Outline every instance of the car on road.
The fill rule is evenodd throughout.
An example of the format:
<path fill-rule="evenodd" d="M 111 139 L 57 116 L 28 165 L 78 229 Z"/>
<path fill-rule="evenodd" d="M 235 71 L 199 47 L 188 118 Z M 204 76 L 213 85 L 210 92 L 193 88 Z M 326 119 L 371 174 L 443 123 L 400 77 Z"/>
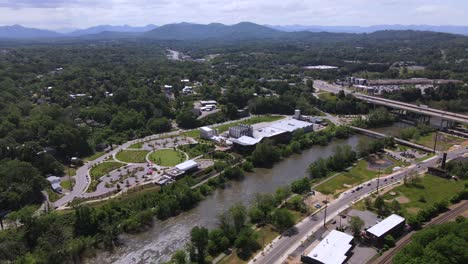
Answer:
<path fill-rule="evenodd" d="M 336 224 L 336 220 L 334 220 L 336 219 L 332 220 L 331 224 Z"/>
<path fill-rule="evenodd" d="M 368 186 L 370 186 L 371 185 L 370 181 L 367 185 Z"/>
<path fill-rule="evenodd" d="M 316 208 L 321 208 L 321 205 L 320 204 L 316 204 L 315 207 Z"/>

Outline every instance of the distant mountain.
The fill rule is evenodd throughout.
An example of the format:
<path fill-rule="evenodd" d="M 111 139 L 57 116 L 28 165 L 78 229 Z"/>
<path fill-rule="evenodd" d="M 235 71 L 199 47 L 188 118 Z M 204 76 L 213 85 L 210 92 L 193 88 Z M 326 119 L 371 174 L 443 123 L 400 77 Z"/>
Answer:
<path fill-rule="evenodd" d="M 405 30 L 426 31 L 430 31 L 464 35 L 468 35 L 468 26 L 442 26 L 420 25 L 379 25 L 363 27 L 357 26 L 331 26 L 309 25 L 311 26 L 303 25 L 264 25 L 271 28 L 287 32 L 305 31 L 316 32 L 324 32 L 347 33 L 370 33 L 378 31 L 389 30 Z"/>
<path fill-rule="evenodd" d="M 51 38 L 58 37 L 61 35 L 58 33 L 53 31 L 31 28 L 29 28 L 18 25 L 13 25 L 11 26 L 0 26 L 0 38 L 7 39 L 28 39 Z"/>
<path fill-rule="evenodd" d="M 218 23 L 213 23 L 206 25 L 201 24 L 181 23 L 165 25 L 145 33 L 143 36 L 148 38 L 170 40 L 201 40 L 206 39 L 231 40 L 254 39 L 276 38 L 285 35 L 285 33 L 275 29 L 248 22 L 242 22 L 234 25 L 226 25 Z"/>
<path fill-rule="evenodd" d="M 135 27 L 127 25 L 120 26 L 104 25 L 100 25 L 92 27 L 86 29 L 76 30 L 66 35 L 71 36 L 82 36 L 87 35 L 98 34 L 104 32 L 121 32 L 138 33 L 150 31 L 158 27 L 157 26 L 152 24 L 151 24 L 141 27 Z"/>

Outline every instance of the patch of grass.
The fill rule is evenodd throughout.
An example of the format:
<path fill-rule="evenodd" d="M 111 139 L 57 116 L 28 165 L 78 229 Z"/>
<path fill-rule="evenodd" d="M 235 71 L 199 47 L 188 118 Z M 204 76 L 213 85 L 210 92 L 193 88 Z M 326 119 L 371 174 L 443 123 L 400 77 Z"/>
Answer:
<path fill-rule="evenodd" d="M 328 101 L 335 102 L 337 99 L 336 95 L 333 93 L 328 92 L 325 92 L 318 94 L 318 97 L 322 100 Z"/>
<path fill-rule="evenodd" d="M 454 145 L 461 144 L 464 140 L 455 136 L 450 135 L 443 133 L 438 133 L 438 139 L 437 143 L 436 150 L 443 151 L 447 150 Z M 434 146 L 435 132 L 428 134 L 424 136 L 419 137 L 417 140 L 413 140 L 418 144 L 423 145 L 432 149 Z"/>
<path fill-rule="evenodd" d="M 140 149 L 142 148 L 144 143 L 142 142 L 137 142 L 139 143 L 135 143 L 129 146 L 129 148 L 136 149 Z"/>
<path fill-rule="evenodd" d="M 162 149 L 152 152 L 149 156 L 149 160 L 161 166 L 169 167 L 174 166 L 186 160 L 186 158 L 185 154 L 180 151 L 175 150 L 171 149 Z"/>
<path fill-rule="evenodd" d="M 121 161 L 131 163 L 142 163 L 146 162 L 146 156 L 149 152 L 150 151 L 142 150 L 125 150 L 121 151 L 116 154 L 116 158 Z"/>
<path fill-rule="evenodd" d="M 124 163 L 116 162 L 103 162 L 91 168 L 90 172 L 91 182 L 87 192 L 92 192 L 96 190 L 96 186 L 99 184 L 98 179 L 103 176 L 112 171 L 121 167 L 125 165 Z"/>
<path fill-rule="evenodd" d="M 67 179 L 61 181 L 61 185 L 63 189 L 71 190 L 72 185 L 72 181 L 71 181 Z"/>
<path fill-rule="evenodd" d="M 332 194 L 339 193 L 344 190 L 348 189 L 350 188 L 343 185 L 346 185 L 354 186 L 363 182 L 371 179 L 377 176 L 378 172 L 374 171 L 368 170 L 368 163 L 363 159 L 358 161 L 356 166 L 346 172 L 340 173 L 340 174 L 318 186 L 316 189 L 318 191 L 325 194 Z"/>
<path fill-rule="evenodd" d="M 460 192 L 464 187 L 465 181 L 456 181 L 427 174 L 423 178 L 422 176 L 419 182 L 413 185 L 411 184 L 404 184 L 391 190 L 398 195 L 393 196 L 388 193 L 382 196 L 386 200 L 390 200 L 398 197 L 399 196 L 403 196 L 409 199 L 409 203 L 401 203 L 403 213 L 406 217 L 413 212 L 418 211 L 415 209 L 424 209 L 431 206 L 435 203 L 440 201 L 447 200 L 456 193 Z M 421 197 L 424 197 L 425 202 L 421 201 Z"/>
<path fill-rule="evenodd" d="M 217 131 L 220 133 L 227 131 L 231 127 L 235 125 L 242 124 L 246 124 L 250 125 L 260 123 L 267 122 L 271 122 L 283 119 L 286 117 L 282 116 L 278 116 L 265 115 L 261 116 L 255 116 L 248 119 L 235 122 L 214 127 L 219 130 Z"/>
<path fill-rule="evenodd" d="M 105 152 L 97 152 L 92 155 L 84 158 L 83 157 L 83 161 L 91 161 L 96 159 L 105 154 Z"/>
<path fill-rule="evenodd" d="M 49 186 L 48 188 L 47 186 L 46 191 L 48 193 L 49 201 L 51 202 L 55 202 L 60 199 L 63 195 L 61 195 L 52 190 Z"/>

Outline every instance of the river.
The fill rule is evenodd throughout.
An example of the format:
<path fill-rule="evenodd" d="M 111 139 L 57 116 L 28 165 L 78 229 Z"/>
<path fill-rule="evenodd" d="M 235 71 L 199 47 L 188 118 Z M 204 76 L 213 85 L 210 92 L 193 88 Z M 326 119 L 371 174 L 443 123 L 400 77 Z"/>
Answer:
<path fill-rule="evenodd" d="M 333 140 L 328 146 L 316 146 L 278 162 L 272 169 L 255 169 L 255 172 L 249 173 L 241 181 L 232 181 L 223 189 L 217 189 L 209 196 L 198 204 L 196 208 L 164 221 L 156 220 L 154 226 L 148 231 L 135 235 L 124 234 L 119 238 L 123 244 L 111 253 L 102 253 L 86 262 L 94 264 L 115 263 L 159 263 L 167 261 L 175 250 L 182 249 L 189 239 L 190 230 L 197 225 L 212 228 L 217 225 L 217 216 L 236 202 L 241 202 L 247 205 L 251 202 L 256 193 L 262 192 L 267 193 L 272 193 L 280 186 L 284 186 L 297 179 L 305 176 L 308 165 L 319 158 L 325 158 L 333 154 L 334 148 L 339 145 L 351 145 L 354 149 L 363 135 L 353 135 L 345 140 Z"/>

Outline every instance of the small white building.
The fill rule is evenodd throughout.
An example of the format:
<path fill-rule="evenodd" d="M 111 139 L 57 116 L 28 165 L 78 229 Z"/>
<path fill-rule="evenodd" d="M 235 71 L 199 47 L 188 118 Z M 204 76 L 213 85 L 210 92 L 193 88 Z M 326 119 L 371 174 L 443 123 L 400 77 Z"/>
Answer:
<path fill-rule="evenodd" d="M 52 189 L 56 192 L 60 193 L 62 192 L 62 188 L 60 184 L 61 180 L 61 178 L 56 176 L 49 176 L 47 179 L 51 185 Z"/>
<path fill-rule="evenodd" d="M 318 264 L 339 264 L 343 263 L 347 260 L 349 256 L 349 252 L 353 246 L 353 236 L 347 234 L 336 230 L 332 230 L 309 254 L 301 256 L 301 260 L 305 263 Z"/>
<path fill-rule="evenodd" d="M 202 127 L 199 129 L 200 135 L 200 136 L 202 139 L 206 139 L 208 140 L 212 138 L 213 136 L 217 136 L 218 134 L 216 129 L 213 129 L 209 127 Z"/>
<path fill-rule="evenodd" d="M 380 222 L 370 228 L 366 232 L 367 236 L 376 243 L 379 244 L 383 242 L 384 237 L 391 234 L 394 238 L 400 235 L 404 228 L 405 222 L 405 218 L 395 214 L 392 214 Z"/>
<path fill-rule="evenodd" d="M 217 101 L 213 100 L 201 100 L 200 103 L 202 106 L 211 105 L 217 105 Z"/>

